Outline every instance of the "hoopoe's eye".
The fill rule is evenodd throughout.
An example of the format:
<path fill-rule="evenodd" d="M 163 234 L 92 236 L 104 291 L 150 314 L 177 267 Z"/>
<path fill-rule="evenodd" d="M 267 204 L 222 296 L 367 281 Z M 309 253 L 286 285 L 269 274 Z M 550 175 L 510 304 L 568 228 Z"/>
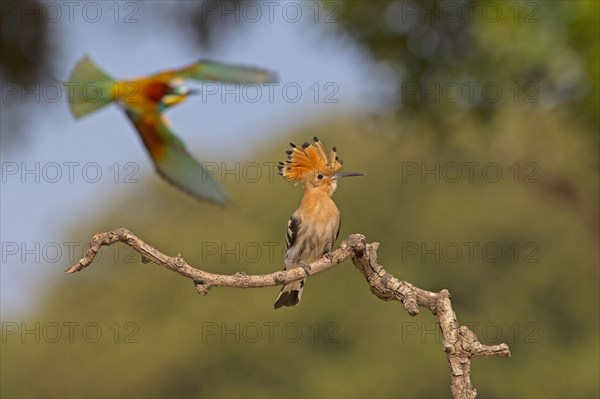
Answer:
<path fill-rule="evenodd" d="M 322 179 L 323 177 L 324 176 L 320 174 L 316 177 L 319 179 Z"/>

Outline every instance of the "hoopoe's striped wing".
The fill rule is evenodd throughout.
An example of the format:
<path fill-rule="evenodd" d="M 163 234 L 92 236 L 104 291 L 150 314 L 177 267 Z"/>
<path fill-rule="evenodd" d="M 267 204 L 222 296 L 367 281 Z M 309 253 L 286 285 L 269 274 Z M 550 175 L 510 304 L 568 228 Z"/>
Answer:
<path fill-rule="evenodd" d="M 292 267 L 299 267 L 294 264 L 293 258 L 296 256 L 291 252 L 297 252 L 298 248 L 294 247 L 298 244 L 298 239 L 301 222 L 301 217 L 295 213 L 290 218 L 288 222 L 286 238 L 286 252 L 285 261 L 286 265 L 285 269 Z M 285 306 L 293 306 L 299 303 L 302 296 L 305 280 L 297 281 L 284 285 L 278 295 L 274 307 L 276 309 Z"/>
<path fill-rule="evenodd" d="M 186 149 L 184 143 L 171 131 L 163 114 L 159 112 L 126 107 L 126 113 L 139 133 L 155 165 L 157 171 L 163 178 L 182 190 L 198 199 L 204 200 L 223 205 L 229 201 L 229 197 L 226 191 Z"/>
<path fill-rule="evenodd" d="M 288 250 L 296 243 L 300 226 L 300 219 L 298 216 L 292 215 L 288 221 L 286 239 L 286 250 Z"/>
<path fill-rule="evenodd" d="M 191 79 L 201 81 L 214 81 L 245 84 L 250 83 L 272 83 L 277 82 L 277 77 L 275 73 L 259 68 L 225 64 L 202 60 L 187 67 L 176 70 L 170 72 L 173 78 L 178 78 Z"/>

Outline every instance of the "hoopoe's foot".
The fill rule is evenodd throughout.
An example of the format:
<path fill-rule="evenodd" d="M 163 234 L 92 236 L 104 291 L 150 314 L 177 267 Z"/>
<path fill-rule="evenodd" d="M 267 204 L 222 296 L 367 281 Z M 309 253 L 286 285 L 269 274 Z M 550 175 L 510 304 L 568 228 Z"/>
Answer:
<path fill-rule="evenodd" d="M 307 275 L 310 275 L 311 271 L 311 268 L 309 264 L 303 261 L 300 261 L 299 264 L 303 269 Z"/>
<path fill-rule="evenodd" d="M 333 259 L 332 252 L 326 252 L 323 256 L 331 262 L 333 261 Z"/>

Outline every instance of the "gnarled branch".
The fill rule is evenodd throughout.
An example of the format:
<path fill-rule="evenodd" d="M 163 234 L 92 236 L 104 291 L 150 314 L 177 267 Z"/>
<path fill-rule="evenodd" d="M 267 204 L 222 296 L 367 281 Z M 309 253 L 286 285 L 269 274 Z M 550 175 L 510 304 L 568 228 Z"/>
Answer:
<path fill-rule="evenodd" d="M 80 271 L 91 264 L 102 246 L 107 246 L 119 242 L 125 243 L 141 254 L 143 263 L 153 262 L 192 280 L 201 295 L 206 295 L 213 286 L 240 288 L 256 288 L 281 285 L 323 272 L 350 258 L 358 271 L 365 277 L 373 294 L 385 301 L 397 300 L 402 303 L 411 316 L 417 315 L 420 307 L 430 310 L 436 318 L 442 334 L 443 348 L 447 355 L 451 376 L 451 390 L 453 398 L 476 398 L 476 390 L 470 382 L 470 359 L 475 356 L 510 356 L 510 350 L 505 343 L 490 346 L 480 343 L 474 333 L 468 327 L 459 325 L 451 305 L 449 292 L 445 289 L 438 292 L 426 291 L 391 275 L 378 263 L 377 256 L 378 243 L 367 243 L 364 235 L 354 234 L 342 241 L 339 248 L 310 264 L 307 269 L 297 268 L 264 275 L 248 275 L 242 272 L 231 275 L 213 274 L 190 266 L 179 254 L 175 257 L 167 256 L 141 240 L 124 227 L 110 232 L 96 234 L 90 242 L 85 256 L 65 272 L 70 273 Z"/>

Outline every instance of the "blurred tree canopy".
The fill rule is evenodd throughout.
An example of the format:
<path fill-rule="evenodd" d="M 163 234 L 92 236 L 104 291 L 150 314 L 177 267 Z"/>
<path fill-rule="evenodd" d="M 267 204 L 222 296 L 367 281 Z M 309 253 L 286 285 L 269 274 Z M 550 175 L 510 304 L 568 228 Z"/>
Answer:
<path fill-rule="evenodd" d="M 598 2 L 525 2 L 499 3 L 494 1 L 468 2 L 430 1 L 425 2 L 384 0 L 372 2 L 338 1 L 341 11 L 340 24 L 333 24 L 341 33 L 348 34 L 358 42 L 377 60 L 383 62 L 389 72 L 386 77 L 392 79 L 398 87 L 399 108 L 406 107 L 410 113 L 422 111 L 431 112 L 431 107 L 425 107 L 421 96 L 409 95 L 414 84 L 423 85 L 439 82 L 495 82 L 503 85 L 512 82 L 522 86 L 534 82 L 529 91 L 542 94 L 549 107 L 565 105 L 576 111 L 594 127 L 599 123 L 597 106 L 599 89 L 598 62 L 598 38 L 600 34 L 598 20 Z M 483 110 L 493 108 L 495 103 L 482 99 L 467 105 Z"/>
<path fill-rule="evenodd" d="M 38 1 L 34 0 L 25 0 L 17 7 L 25 7 L 32 12 L 30 18 L 25 19 L 27 23 L 23 25 L 22 15 L 16 11 L 17 5 L 14 1 L 0 0 L 0 66 L 3 79 L 24 82 L 42 78 L 47 78 L 49 74 L 49 61 L 53 53 L 53 49 L 48 41 L 48 27 L 46 18 Z"/>
<path fill-rule="evenodd" d="M 4 84 L 8 82 L 31 87 L 36 82 L 49 80 L 52 73 L 51 66 L 51 60 L 56 50 L 49 36 L 49 25 L 38 0 L 25 0 L 20 3 L 10 0 L 0 0 L 0 80 L 3 86 L 2 91 L 7 90 Z M 17 137 L 26 133 L 27 105 L 18 100 L 16 96 L 11 96 L 5 99 L 4 95 L 0 104 L 2 109 L 1 113 L 4 120 L 10 122 L 0 131 L 3 147 L 12 145 Z M 18 11 L 22 7 L 29 11 L 28 18 L 24 20 L 23 15 Z"/>
<path fill-rule="evenodd" d="M 422 101 L 427 98 L 426 87 L 432 88 L 436 84 L 458 83 L 463 91 L 473 90 L 469 83 L 495 83 L 507 88 L 512 84 L 514 95 L 520 94 L 521 101 L 534 100 L 543 102 L 548 107 L 568 107 L 593 127 L 597 127 L 600 122 L 597 109 L 600 105 L 599 48 L 600 24 L 598 20 L 599 3 L 595 1 L 512 2 L 500 3 L 490 0 L 475 2 L 432 0 L 421 2 L 408 0 L 341 1 L 321 0 L 320 19 L 328 32 L 353 39 L 379 63 L 378 73 L 384 79 L 397 87 L 396 104 L 402 118 L 409 117 L 417 112 L 426 112 L 434 117 L 437 112 L 446 112 L 444 107 L 430 107 L 435 101 Z M 204 6 L 199 2 L 192 8 L 178 13 L 177 26 L 194 26 L 199 44 L 209 47 L 222 43 L 232 31 L 239 34 L 248 24 L 241 23 L 219 11 L 242 9 L 250 0 L 232 0 Z M 474 107 L 483 115 L 489 115 L 496 103 L 479 95 L 477 101 L 461 102 L 462 107 Z M 314 9 L 315 5 L 311 3 L 306 6 Z"/>
<path fill-rule="evenodd" d="M 600 24 L 598 20 L 599 1 L 510 2 L 500 3 L 489 0 L 474 2 L 433 0 L 422 2 L 409 0 L 331 1 L 323 0 L 321 7 L 325 27 L 326 31 L 350 38 L 361 45 L 380 65 L 375 72 L 397 88 L 396 107 L 403 119 L 425 111 L 433 118 L 445 111 L 445 106 L 431 106 L 448 101 L 427 100 L 427 88 L 450 83 L 448 97 L 457 87 L 465 93 L 481 91 L 473 83 L 488 83 L 510 89 L 513 95 L 521 101 L 539 101 L 549 108 L 566 107 L 591 127 L 591 132 L 597 137 L 599 123 L 598 110 L 600 106 L 599 49 Z M 13 0 L 0 0 L 0 79 L 26 83 L 51 77 L 51 57 L 60 50 L 58 43 L 49 36 L 49 26 L 37 0 L 27 0 L 19 5 Z M 250 24 L 223 15 L 222 10 L 237 10 L 251 0 L 228 0 L 219 2 L 145 3 L 159 12 L 172 17 L 163 19 L 166 29 L 186 29 L 191 26 L 197 35 L 184 35 L 200 47 L 209 48 L 222 43 L 232 34 L 248 28 Z M 496 105 L 493 100 L 482 97 L 480 92 L 475 101 L 459 101 L 457 109 L 474 107 L 483 117 L 490 114 Z M 23 21 L 15 7 L 24 7 L 37 15 Z M 23 134 L 23 129 L 5 129 L 4 135 L 14 132 Z"/>

